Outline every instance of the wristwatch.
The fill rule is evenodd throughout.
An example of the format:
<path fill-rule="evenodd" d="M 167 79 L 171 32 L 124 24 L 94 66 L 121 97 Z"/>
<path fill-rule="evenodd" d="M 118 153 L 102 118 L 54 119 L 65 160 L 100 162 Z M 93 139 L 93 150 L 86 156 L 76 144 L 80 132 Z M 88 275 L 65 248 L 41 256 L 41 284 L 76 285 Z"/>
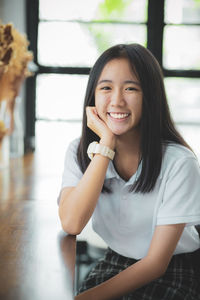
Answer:
<path fill-rule="evenodd" d="M 115 153 L 113 150 L 106 146 L 98 143 L 99 142 L 93 141 L 95 142 L 90 143 L 87 150 L 87 153 L 90 159 L 92 159 L 93 158 L 95 154 L 100 154 L 104 156 L 110 158 L 108 159 L 113 160 Z"/>

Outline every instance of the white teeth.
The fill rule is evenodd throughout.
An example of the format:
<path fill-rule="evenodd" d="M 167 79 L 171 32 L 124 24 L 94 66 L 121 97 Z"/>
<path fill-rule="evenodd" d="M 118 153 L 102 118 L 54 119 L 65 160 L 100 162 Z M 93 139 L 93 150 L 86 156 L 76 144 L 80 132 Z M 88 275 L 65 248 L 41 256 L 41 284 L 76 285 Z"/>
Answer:
<path fill-rule="evenodd" d="M 110 115 L 112 118 L 121 119 L 126 117 L 130 114 L 126 113 L 122 113 L 124 114 L 120 113 L 110 113 Z"/>

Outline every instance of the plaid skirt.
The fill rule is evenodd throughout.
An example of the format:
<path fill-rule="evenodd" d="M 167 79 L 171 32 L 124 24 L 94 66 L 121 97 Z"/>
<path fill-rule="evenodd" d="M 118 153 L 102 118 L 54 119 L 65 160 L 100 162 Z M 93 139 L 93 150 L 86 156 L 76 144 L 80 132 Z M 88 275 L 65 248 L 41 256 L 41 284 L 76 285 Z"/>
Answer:
<path fill-rule="evenodd" d="M 200 249 L 192 253 L 187 253 L 175 255 L 172 258 L 164 275 L 139 289 L 116 300 L 200 300 Z M 131 265 L 137 262 L 137 260 L 125 257 L 120 255 L 109 248 L 108 248 L 105 253 L 104 257 L 98 261 L 96 265 L 89 273 L 79 289 L 79 293 L 96 286 L 114 276 Z"/>

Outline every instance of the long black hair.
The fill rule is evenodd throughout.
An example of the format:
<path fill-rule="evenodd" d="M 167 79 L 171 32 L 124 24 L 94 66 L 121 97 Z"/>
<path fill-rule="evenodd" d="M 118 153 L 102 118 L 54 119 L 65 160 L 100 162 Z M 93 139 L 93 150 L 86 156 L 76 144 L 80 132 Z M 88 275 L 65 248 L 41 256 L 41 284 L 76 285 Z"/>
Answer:
<path fill-rule="evenodd" d="M 114 58 L 127 58 L 129 62 L 133 72 L 137 77 L 140 83 L 143 94 L 142 116 L 140 123 L 140 131 L 141 135 L 140 144 L 140 148 L 142 163 L 142 167 L 140 175 L 137 180 L 132 186 L 131 191 L 140 192 L 144 193 L 149 192 L 153 189 L 161 169 L 163 151 L 163 143 L 175 142 L 184 146 L 190 148 L 176 128 L 171 117 L 165 91 L 162 71 L 158 62 L 150 51 L 144 47 L 138 44 L 119 44 L 106 50 L 98 59 L 91 70 L 86 91 L 83 111 L 82 134 L 78 148 L 77 155 L 78 162 L 82 171 L 84 173 L 90 162 L 87 153 L 88 145 L 93 141 L 99 141 L 99 137 L 91 130 L 87 127 L 86 106 L 95 106 L 95 91 L 98 80 L 105 65 Z M 102 192 L 111 192 L 104 184 Z"/>

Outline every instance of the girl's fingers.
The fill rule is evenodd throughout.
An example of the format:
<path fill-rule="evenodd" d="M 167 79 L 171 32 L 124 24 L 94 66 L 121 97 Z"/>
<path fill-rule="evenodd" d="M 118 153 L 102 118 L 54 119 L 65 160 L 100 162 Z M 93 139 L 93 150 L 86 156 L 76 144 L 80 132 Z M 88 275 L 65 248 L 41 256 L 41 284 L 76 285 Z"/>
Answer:
<path fill-rule="evenodd" d="M 86 110 L 87 118 L 88 122 L 92 121 L 93 122 L 97 122 L 97 123 L 101 121 L 101 120 L 98 115 L 97 111 L 95 107 L 87 107 Z"/>
<path fill-rule="evenodd" d="M 93 115 L 94 113 L 97 117 L 98 114 L 97 111 L 95 107 L 86 107 L 86 113 L 88 117 Z"/>
<path fill-rule="evenodd" d="M 88 107 L 86 108 L 87 120 L 87 126 L 101 138 L 105 131 L 109 129 L 107 127 L 106 125 L 99 117 L 97 111 L 95 107 Z"/>

